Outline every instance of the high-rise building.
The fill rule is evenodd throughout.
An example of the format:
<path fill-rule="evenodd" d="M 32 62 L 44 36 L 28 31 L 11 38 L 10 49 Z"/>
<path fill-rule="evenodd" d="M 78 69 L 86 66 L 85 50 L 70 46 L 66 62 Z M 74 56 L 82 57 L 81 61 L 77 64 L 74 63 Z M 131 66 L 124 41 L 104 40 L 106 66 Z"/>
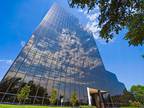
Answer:
<path fill-rule="evenodd" d="M 125 88 L 124 84 L 120 83 L 114 74 L 110 72 L 106 71 L 101 58 L 97 47 L 94 39 L 92 35 L 86 31 L 84 29 L 79 23 L 78 19 L 72 15 L 67 12 L 56 4 L 54 4 L 37 28 L 33 33 L 31 37 L 20 53 L 15 60 L 2 80 L 0 86 L 0 101 L 3 102 L 18 103 L 17 95 L 21 90 L 25 84 L 29 84 L 31 91 L 30 89 L 29 97 L 24 100 L 23 104 L 38 104 L 45 105 L 49 104 L 49 100 L 51 97 L 51 92 L 56 89 L 57 101 L 58 105 L 62 99 L 64 105 L 70 104 L 71 95 L 75 92 L 79 103 L 82 104 L 88 104 L 86 103 L 92 104 L 90 97 L 91 95 L 93 99 L 93 94 L 101 93 L 102 95 L 107 94 L 114 95 L 118 95 L 122 94 Z"/>

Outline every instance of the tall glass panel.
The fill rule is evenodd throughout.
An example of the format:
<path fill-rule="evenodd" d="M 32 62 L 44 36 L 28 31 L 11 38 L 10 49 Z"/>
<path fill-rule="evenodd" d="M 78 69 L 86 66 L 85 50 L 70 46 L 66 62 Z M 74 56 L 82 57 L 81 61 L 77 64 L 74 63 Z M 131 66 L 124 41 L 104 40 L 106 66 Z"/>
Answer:
<path fill-rule="evenodd" d="M 64 105 L 70 105 L 70 100 L 73 92 L 76 92 L 77 99 L 79 104 L 86 104 L 88 99 L 87 94 L 87 87 L 109 91 L 112 95 L 121 94 L 125 87 L 123 84 L 118 81 L 115 75 L 105 70 L 104 66 L 103 64 L 94 39 L 91 33 L 88 33 L 79 23 L 78 19 L 74 16 L 67 12 L 61 7 L 56 4 L 54 4 L 44 18 L 37 28 L 33 33 L 29 41 L 24 47 L 10 68 L 0 84 L 0 98 L 1 102 L 9 102 L 18 103 L 17 95 L 22 89 L 26 84 L 30 86 L 30 90 L 29 97 L 24 100 L 23 104 L 31 104 L 50 105 L 50 99 L 52 90 L 54 89 L 57 91 L 56 96 L 57 100 L 56 105 L 60 105 L 62 100 Z"/>

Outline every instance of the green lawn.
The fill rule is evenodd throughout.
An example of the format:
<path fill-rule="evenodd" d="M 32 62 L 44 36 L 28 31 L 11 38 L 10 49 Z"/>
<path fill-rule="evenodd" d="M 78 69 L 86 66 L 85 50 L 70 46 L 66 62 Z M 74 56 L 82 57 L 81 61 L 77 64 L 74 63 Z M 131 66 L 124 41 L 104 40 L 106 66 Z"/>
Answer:
<path fill-rule="evenodd" d="M 58 107 L 44 106 L 39 106 L 25 105 L 12 105 L 4 104 L 0 104 L 0 108 L 73 108 L 71 107 Z M 95 106 L 91 107 L 86 106 L 82 106 L 79 108 L 97 108 Z"/>
<path fill-rule="evenodd" d="M 58 107 L 44 106 L 38 106 L 24 105 L 8 105 L 0 104 L 0 108 L 72 108 L 70 107 Z M 96 108 L 94 107 L 82 106 L 81 108 Z M 120 107 L 123 108 L 139 108 L 137 107 Z"/>
<path fill-rule="evenodd" d="M 120 107 L 123 108 L 138 108 L 140 107 L 135 107 L 129 106 L 131 107 Z"/>
<path fill-rule="evenodd" d="M 119 107 L 122 108 L 144 108 L 144 106 L 138 107 L 131 106 L 127 107 Z"/>
<path fill-rule="evenodd" d="M 48 106 L 50 107 L 46 106 L 38 106 L 24 105 L 6 105 L 0 104 L 0 108 L 71 108 L 69 107 L 52 107 Z"/>
<path fill-rule="evenodd" d="M 39 106 L 25 105 L 12 105 L 4 104 L 0 104 L 0 108 L 72 108 L 70 107 L 58 107 L 44 106 Z M 94 107 L 83 106 L 79 107 L 82 108 L 96 108 L 93 106 Z"/>

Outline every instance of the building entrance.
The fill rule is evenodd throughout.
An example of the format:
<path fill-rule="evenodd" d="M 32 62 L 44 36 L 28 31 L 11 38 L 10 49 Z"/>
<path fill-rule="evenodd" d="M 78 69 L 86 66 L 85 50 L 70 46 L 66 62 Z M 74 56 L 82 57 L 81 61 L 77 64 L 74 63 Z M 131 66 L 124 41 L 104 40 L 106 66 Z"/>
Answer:
<path fill-rule="evenodd" d="M 88 100 L 89 106 L 93 106 L 92 105 L 97 107 L 98 108 L 106 108 L 108 106 L 110 106 L 108 105 L 112 103 L 109 93 L 106 91 L 101 90 L 92 88 L 87 88 L 88 96 Z"/>

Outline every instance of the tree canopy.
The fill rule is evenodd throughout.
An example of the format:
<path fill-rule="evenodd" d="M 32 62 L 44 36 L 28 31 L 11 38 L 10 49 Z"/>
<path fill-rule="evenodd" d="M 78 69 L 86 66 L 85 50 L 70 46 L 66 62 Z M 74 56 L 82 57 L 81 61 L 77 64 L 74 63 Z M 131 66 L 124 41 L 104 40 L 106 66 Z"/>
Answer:
<path fill-rule="evenodd" d="M 20 103 L 29 97 L 30 90 L 30 86 L 26 84 L 25 86 L 21 88 L 21 89 L 17 95 L 17 98 Z"/>
<path fill-rule="evenodd" d="M 50 103 L 53 105 L 55 105 L 57 101 L 57 90 L 56 89 L 52 89 L 50 99 Z"/>
<path fill-rule="evenodd" d="M 118 34 L 122 29 L 126 28 L 128 31 L 124 37 L 124 39 L 128 41 L 129 45 L 135 45 L 133 46 L 143 45 L 144 43 L 144 0 L 68 0 L 69 5 L 72 7 L 78 7 L 83 8 L 87 7 L 89 11 L 90 10 L 94 9 L 96 5 L 98 6 L 100 11 L 99 20 L 99 24 L 98 24 L 101 29 L 100 32 L 100 38 L 101 36 L 104 40 L 105 38 L 107 42 L 113 38 L 115 34 Z"/>
<path fill-rule="evenodd" d="M 135 85 L 131 87 L 131 91 L 134 95 L 137 102 L 138 101 L 142 104 L 144 105 L 144 86 L 140 85 Z"/>
<path fill-rule="evenodd" d="M 74 106 L 78 103 L 77 95 L 76 91 L 73 91 L 71 97 L 70 96 L 70 101 L 73 107 Z"/>

